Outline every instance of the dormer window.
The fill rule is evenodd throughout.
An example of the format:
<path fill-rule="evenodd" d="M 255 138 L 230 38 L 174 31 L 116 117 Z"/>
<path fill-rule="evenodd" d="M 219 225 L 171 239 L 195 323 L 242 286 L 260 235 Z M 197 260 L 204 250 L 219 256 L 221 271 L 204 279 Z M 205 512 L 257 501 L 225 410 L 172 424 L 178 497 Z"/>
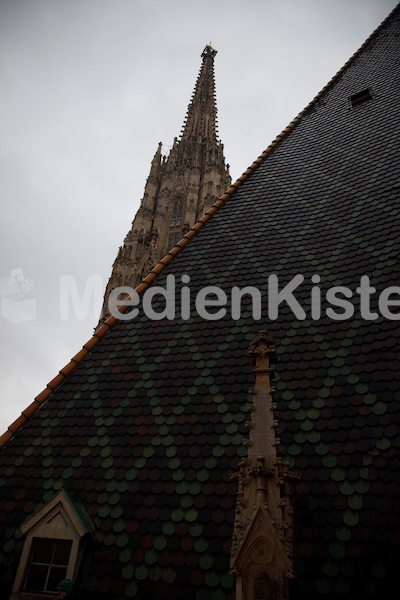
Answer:
<path fill-rule="evenodd" d="M 49 600 L 59 598 L 59 592 L 64 586 L 72 587 L 77 575 L 87 539 L 94 529 L 91 521 L 85 510 L 76 502 L 72 500 L 64 490 L 60 490 L 51 500 L 32 515 L 21 527 L 25 540 L 10 600 L 31 600 L 45 595 Z"/>
<path fill-rule="evenodd" d="M 372 93 L 371 88 L 367 88 L 357 93 L 350 96 L 349 99 L 351 108 L 353 108 L 373 98 Z"/>

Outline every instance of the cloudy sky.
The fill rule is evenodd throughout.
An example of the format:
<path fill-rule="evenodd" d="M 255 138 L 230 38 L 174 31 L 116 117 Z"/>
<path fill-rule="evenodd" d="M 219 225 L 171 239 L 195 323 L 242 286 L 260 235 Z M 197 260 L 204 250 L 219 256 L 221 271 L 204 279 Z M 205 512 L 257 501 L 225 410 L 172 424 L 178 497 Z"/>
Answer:
<path fill-rule="evenodd" d="M 102 287 L 106 285 L 116 253 L 139 206 L 150 163 L 159 141 L 163 141 L 165 154 L 180 131 L 201 62 L 200 53 L 209 41 L 218 51 L 215 64 L 220 136 L 235 180 L 333 76 L 396 5 L 396 0 L 200 0 L 0 0 L 0 195 L 2 212 L 0 243 L 0 430 L 1 434 L 91 336 L 100 312 Z M 85 289 L 99 290 L 85 313 L 76 314 L 71 303 L 69 317 L 60 313 L 61 285 L 74 286 L 82 299 Z"/>

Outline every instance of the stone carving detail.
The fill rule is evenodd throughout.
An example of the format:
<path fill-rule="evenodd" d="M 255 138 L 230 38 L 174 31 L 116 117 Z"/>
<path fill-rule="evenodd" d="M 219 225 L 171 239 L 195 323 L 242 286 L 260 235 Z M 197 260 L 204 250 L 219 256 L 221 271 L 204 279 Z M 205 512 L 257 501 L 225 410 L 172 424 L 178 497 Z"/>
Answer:
<path fill-rule="evenodd" d="M 278 432 L 279 424 L 274 397 L 275 390 L 269 385 L 272 372 L 271 364 L 276 361 L 275 341 L 269 337 L 266 331 L 260 331 L 249 348 L 249 353 L 254 363 L 255 386 L 251 391 L 253 403 L 248 406 L 251 418 L 248 425 L 249 437 L 245 444 L 248 448 L 248 457 L 239 462 L 239 471 L 231 476 L 237 480 L 238 486 L 234 529 L 231 552 L 231 573 L 237 577 L 237 600 L 253 600 L 255 592 L 257 587 L 273 590 L 273 597 L 277 600 L 288 600 L 288 579 L 293 578 L 293 514 L 291 504 L 291 479 L 298 477 L 278 455 L 277 450 L 279 443 Z"/>
<path fill-rule="evenodd" d="M 256 338 L 252 342 L 248 351 L 255 365 L 253 372 L 255 375 L 255 388 L 270 387 L 272 370 L 271 364 L 277 361 L 275 342 L 272 338 L 268 336 L 267 331 L 261 330 Z"/>

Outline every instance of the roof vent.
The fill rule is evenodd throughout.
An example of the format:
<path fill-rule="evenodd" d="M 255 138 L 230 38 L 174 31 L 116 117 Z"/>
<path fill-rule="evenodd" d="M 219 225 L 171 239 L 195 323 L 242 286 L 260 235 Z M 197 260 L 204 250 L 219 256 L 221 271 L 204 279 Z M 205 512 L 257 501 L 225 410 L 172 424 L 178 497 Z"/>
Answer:
<path fill-rule="evenodd" d="M 372 99 L 372 92 L 370 88 L 361 91 L 349 97 L 351 108 L 353 108 L 358 105 L 365 102 L 366 101 Z"/>

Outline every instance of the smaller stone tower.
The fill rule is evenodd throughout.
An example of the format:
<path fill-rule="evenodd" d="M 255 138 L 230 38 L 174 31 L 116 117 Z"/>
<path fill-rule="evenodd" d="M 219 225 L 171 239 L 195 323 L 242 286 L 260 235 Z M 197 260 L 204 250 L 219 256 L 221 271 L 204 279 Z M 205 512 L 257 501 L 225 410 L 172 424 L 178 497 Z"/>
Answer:
<path fill-rule="evenodd" d="M 118 252 L 106 290 L 102 312 L 102 320 L 109 315 L 108 300 L 111 291 L 121 286 L 135 287 L 164 255 L 181 239 L 184 234 L 223 193 L 230 185 L 229 165 L 225 165 L 223 146 L 217 136 L 217 114 L 214 75 L 214 59 L 217 51 L 208 44 L 202 52 L 202 63 L 195 87 L 187 112 L 180 138 L 175 138 L 168 157 L 162 155 L 162 143 L 160 142 L 151 164 L 150 172 L 147 180 L 141 205 L 133 221 L 132 226 Z"/>

